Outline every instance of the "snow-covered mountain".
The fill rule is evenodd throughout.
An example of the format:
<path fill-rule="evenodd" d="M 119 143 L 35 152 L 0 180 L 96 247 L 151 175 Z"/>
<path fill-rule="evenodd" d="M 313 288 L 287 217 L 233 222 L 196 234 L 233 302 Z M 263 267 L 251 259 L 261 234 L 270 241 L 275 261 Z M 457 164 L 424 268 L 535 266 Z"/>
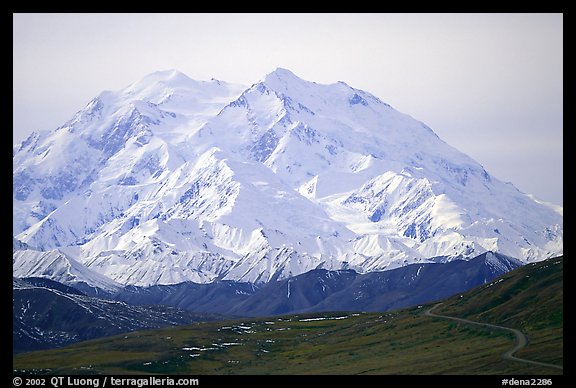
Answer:
<path fill-rule="evenodd" d="M 563 210 L 542 203 L 491 176 L 481 165 L 444 142 L 427 125 L 399 112 L 372 95 L 341 82 L 327 85 L 304 81 L 286 69 L 277 69 L 249 88 L 215 80 L 197 82 L 174 70 L 154 73 L 120 91 L 104 91 L 61 127 L 51 132 L 35 133 L 14 148 L 13 166 L 14 252 L 13 261 L 15 277 L 42 276 L 65 282 L 83 282 L 97 286 L 170 284 L 185 281 L 204 283 L 217 279 L 263 282 L 291 277 L 315 269 L 353 269 L 360 272 L 385 270 L 411 264 L 473 257 L 487 251 L 498 252 L 530 263 L 563 253 Z"/>

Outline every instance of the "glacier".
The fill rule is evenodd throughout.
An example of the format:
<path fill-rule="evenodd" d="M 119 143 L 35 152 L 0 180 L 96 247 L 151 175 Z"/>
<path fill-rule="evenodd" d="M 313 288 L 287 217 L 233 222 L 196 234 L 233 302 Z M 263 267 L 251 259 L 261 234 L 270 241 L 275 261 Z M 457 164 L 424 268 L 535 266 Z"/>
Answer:
<path fill-rule="evenodd" d="M 222 280 L 261 283 L 284 279 L 316 269 L 352 269 L 360 273 L 392 269 L 410 264 L 469 259 L 485 252 L 497 252 L 528 263 L 563 254 L 563 208 L 543 203 L 490 175 L 479 163 L 444 142 L 426 125 L 399 111 L 369 93 L 341 83 L 323 84 L 302 80 L 287 69 L 278 68 L 250 87 L 217 80 L 196 81 L 175 70 L 155 72 L 119 91 L 104 91 L 57 130 L 34 133 L 13 149 L 13 277 L 40 276 L 67 283 L 82 282 L 107 289 L 128 285 L 174 284 L 187 281 L 205 283 Z"/>

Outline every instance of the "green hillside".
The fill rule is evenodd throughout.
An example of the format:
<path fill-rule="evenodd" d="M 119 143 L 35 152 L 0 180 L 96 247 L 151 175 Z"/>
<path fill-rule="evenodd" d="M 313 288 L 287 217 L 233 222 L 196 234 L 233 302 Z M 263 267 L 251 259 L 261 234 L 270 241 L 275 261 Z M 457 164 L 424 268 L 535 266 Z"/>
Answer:
<path fill-rule="evenodd" d="M 461 323 L 423 315 L 432 305 L 381 313 L 321 313 L 203 323 L 166 329 L 143 331 L 79 343 L 65 348 L 17 355 L 13 359 L 13 367 L 17 372 L 66 374 L 73 373 L 96 373 L 245 374 L 531 374 L 539 375 L 562 374 L 562 370 L 501 359 L 501 354 L 514 347 L 515 337 L 506 331 Z M 446 300 L 433 312 L 521 329 L 529 338 L 529 345 L 515 356 L 558 365 L 563 364 L 563 305 L 563 258 L 556 258 L 515 270 L 484 286 Z"/>
<path fill-rule="evenodd" d="M 476 321 L 497 324 L 518 329 L 528 336 L 531 345 L 518 352 L 517 356 L 532 360 L 562 365 L 563 355 L 563 257 L 524 266 L 506 274 L 484 286 L 472 290 L 466 294 L 466 298 L 452 297 L 434 312 L 441 314 L 463 317 Z"/>

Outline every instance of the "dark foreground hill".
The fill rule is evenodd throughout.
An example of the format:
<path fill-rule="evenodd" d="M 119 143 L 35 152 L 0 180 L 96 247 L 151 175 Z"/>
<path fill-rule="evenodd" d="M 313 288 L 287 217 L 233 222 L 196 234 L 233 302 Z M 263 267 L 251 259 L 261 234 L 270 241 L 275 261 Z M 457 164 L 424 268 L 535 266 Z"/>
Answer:
<path fill-rule="evenodd" d="M 143 331 L 79 343 L 65 348 L 17 355 L 13 359 L 13 367 L 17 372 L 38 373 L 140 373 L 201 374 L 479 374 L 546 375 L 563 373 L 560 369 L 504 359 L 501 355 L 514 346 L 516 338 L 505 330 L 461 323 L 425 315 L 434 304 L 383 313 L 312 313 L 270 318 L 253 318 L 221 322 L 202 323 L 165 329 Z M 555 258 L 514 270 L 489 283 L 448 299 L 435 309 L 434 313 L 488 322 L 523 330 L 528 336 L 529 344 L 515 356 L 561 366 L 563 361 L 563 258 Z"/>
<path fill-rule="evenodd" d="M 90 339 L 139 330 L 186 324 L 194 322 L 215 319 L 215 314 L 195 314 L 184 310 L 166 306 L 131 306 L 126 303 L 89 296 L 76 289 L 51 280 L 40 278 L 28 278 L 26 279 L 13 279 L 13 352 L 17 353 L 25 351 L 52 348 Z"/>

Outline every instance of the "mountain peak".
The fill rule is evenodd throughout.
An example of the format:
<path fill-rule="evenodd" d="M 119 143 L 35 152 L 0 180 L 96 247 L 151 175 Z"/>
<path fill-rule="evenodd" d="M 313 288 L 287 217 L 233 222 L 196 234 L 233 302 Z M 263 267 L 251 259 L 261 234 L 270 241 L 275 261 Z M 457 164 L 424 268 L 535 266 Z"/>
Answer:
<path fill-rule="evenodd" d="M 273 78 L 286 79 L 284 80 L 291 79 L 297 79 L 302 80 L 291 71 L 287 69 L 279 67 L 277 67 L 277 68 L 266 76 L 266 80 Z"/>
<path fill-rule="evenodd" d="M 182 80 L 186 81 L 188 80 L 193 80 L 185 74 L 175 69 L 168 69 L 154 72 L 146 76 L 145 78 L 154 78 L 158 81 L 169 81 Z"/>
<path fill-rule="evenodd" d="M 240 94 L 246 87 L 242 85 L 232 84 L 212 78 L 211 80 L 206 81 L 193 79 L 178 70 L 171 69 L 155 72 L 147 75 L 123 89 L 119 91 L 119 95 L 128 101 L 139 100 L 147 101 L 156 104 L 164 104 L 172 100 L 179 107 L 171 106 L 171 109 L 175 109 L 179 111 L 189 111 L 191 106 L 200 101 L 207 103 L 213 103 L 215 99 L 223 98 L 227 100 Z"/>
<path fill-rule="evenodd" d="M 130 91 L 138 91 L 158 85 L 161 85 L 173 87 L 196 84 L 197 82 L 178 70 L 171 69 L 169 70 L 156 71 L 145 76 L 141 79 L 131 84 L 127 89 Z"/>
<path fill-rule="evenodd" d="M 267 75 L 262 83 L 269 88 L 283 95 L 287 95 L 297 99 L 304 103 L 309 102 L 311 95 L 323 95 L 322 99 L 333 99 L 334 96 L 339 96 L 345 99 L 352 98 L 349 93 L 354 93 L 359 91 L 342 82 L 327 84 L 321 84 L 300 78 L 291 71 L 287 69 L 279 67 Z"/>
<path fill-rule="evenodd" d="M 264 80 L 263 83 L 270 87 L 270 88 L 279 92 L 284 93 L 288 90 L 293 88 L 297 85 L 306 85 L 310 83 L 310 82 L 304 80 L 295 75 L 294 73 L 289 70 L 282 68 L 275 68 L 277 69 L 267 75 Z"/>

